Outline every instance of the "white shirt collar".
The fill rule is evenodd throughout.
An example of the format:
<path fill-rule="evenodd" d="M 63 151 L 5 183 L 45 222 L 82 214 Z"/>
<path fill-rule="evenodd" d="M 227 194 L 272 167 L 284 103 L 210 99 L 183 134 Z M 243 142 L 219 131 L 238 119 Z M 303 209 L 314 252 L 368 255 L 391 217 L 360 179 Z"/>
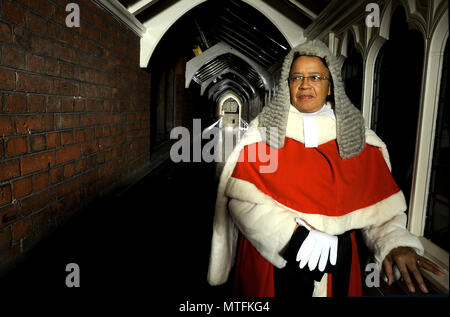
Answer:
<path fill-rule="evenodd" d="M 307 113 L 301 112 L 291 105 L 290 112 L 292 115 L 288 121 L 288 129 L 287 134 L 304 143 L 306 148 L 313 148 L 325 142 L 335 138 L 335 125 L 334 123 L 336 119 L 330 103 L 325 103 L 322 108 L 315 112 L 311 113 Z M 330 127 L 331 122 L 333 127 L 330 131 Z"/>

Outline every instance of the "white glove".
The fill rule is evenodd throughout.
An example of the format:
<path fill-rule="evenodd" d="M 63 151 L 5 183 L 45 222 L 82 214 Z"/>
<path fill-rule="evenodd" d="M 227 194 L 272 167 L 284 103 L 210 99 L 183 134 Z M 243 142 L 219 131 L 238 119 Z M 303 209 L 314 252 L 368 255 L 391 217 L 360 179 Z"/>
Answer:
<path fill-rule="evenodd" d="M 302 244 L 296 256 L 296 261 L 300 261 L 299 266 L 301 269 L 308 263 L 310 271 L 314 270 L 319 262 L 319 269 L 322 273 L 327 265 L 329 253 L 330 253 L 330 264 L 336 265 L 338 240 L 337 236 L 331 235 L 317 231 L 309 227 L 304 221 L 299 218 L 295 218 L 297 223 L 310 231 L 308 235 Z"/>

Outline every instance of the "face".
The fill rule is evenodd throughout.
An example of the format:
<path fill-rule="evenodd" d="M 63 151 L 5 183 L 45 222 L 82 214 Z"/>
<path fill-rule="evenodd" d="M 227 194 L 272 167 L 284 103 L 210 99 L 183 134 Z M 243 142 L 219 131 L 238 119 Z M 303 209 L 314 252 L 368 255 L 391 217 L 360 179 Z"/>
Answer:
<path fill-rule="evenodd" d="M 331 94 L 331 86 L 329 80 L 320 80 L 317 82 L 308 79 L 304 79 L 301 83 L 293 81 L 289 81 L 291 104 L 297 109 L 302 112 L 314 112 L 320 110 L 324 104 L 327 96 Z M 317 75 L 331 78 L 327 68 L 319 58 L 314 56 L 300 56 L 293 61 L 289 77 L 296 76 L 304 76 L 304 77 Z"/>

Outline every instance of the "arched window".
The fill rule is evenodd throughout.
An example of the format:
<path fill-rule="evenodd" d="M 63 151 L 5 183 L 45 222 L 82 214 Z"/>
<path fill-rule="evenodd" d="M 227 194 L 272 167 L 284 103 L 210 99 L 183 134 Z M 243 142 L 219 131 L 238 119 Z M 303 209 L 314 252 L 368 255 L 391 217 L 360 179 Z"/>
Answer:
<path fill-rule="evenodd" d="M 346 93 L 352 103 L 361 111 L 362 94 L 363 74 L 363 61 L 362 56 L 357 49 L 354 42 L 352 34 L 350 32 L 350 40 L 349 40 L 347 57 L 344 62 L 342 69 L 342 78 L 344 82 L 345 88 Z"/>
<path fill-rule="evenodd" d="M 229 113 L 238 114 L 239 112 L 239 106 L 236 100 L 230 97 L 224 101 L 222 108 L 224 113 Z"/>
<path fill-rule="evenodd" d="M 433 156 L 431 170 L 431 175 L 427 208 L 427 218 L 425 228 L 424 236 L 432 241 L 447 251 L 449 251 L 449 194 L 449 177 L 449 110 L 449 97 L 450 83 L 448 74 L 449 64 L 449 42 L 448 39 L 445 47 L 439 98 L 438 112 L 436 120 Z"/>
<path fill-rule="evenodd" d="M 235 127 L 239 127 L 240 113 L 239 104 L 237 100 L 231 97 L 227 97 L 223 102 L 221 107 L 221 111 L 223 115 L 223 119 L 222 126 L 225 127 L 230 126 Z"/>
<path fill-rule="evenodd" d="M 398 6 L 392 17 L 389 39 L 381 49 L 377 58 L 375 66 L 375 81 L 372 120 L 372 128 L 382 139 L 386 144 L 390 154 L 393 176 L 405 195 L 406 201 L 409 202 L 411 191 L 418 119 L 422 78 L 424 54 L 424 41 L 420 32 L 416 30 L 409 30 L 406 21 L 406 16 L 403 8 Z"/>

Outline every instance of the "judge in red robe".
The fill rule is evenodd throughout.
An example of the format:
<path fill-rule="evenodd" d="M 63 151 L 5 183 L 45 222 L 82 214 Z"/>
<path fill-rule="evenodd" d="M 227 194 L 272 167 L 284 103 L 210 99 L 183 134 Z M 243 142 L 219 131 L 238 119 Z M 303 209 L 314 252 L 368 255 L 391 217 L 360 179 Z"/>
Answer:
<path fill-rule="evenodd" d="M 406 229 L 406 204 L 403 194 L 393 179 L 386 145 L 369 129 L 365 128 L 361 114 L 350 102 L 345 94 L 339 73 L 339 64 L 323 43 L 313 40 L 293 49 L 286 57 L 282 67 L 278 92 L 271 103 L 250 123 L 249 128 L 227 160 L 220 179 L 216 204 L 208 280 L 212 286 L 226 282 L 234 265 L 234 295 L 257 297 L 288 296 L 362 296 L 362 281 L 355 232 L 360 229 L 365 242 L 373 254 L 379 269 L 385 268 L 390 283 L 393 279 L 392 260 L 402 269 L 417 270 L 417 260 L 425 261 L 421 242 Z M 312 255 L 319 246 L 327 252 L 320 252 L 320 258 Z M 310 252 L 305 254 L 306 242 Z M 316 241 L 311 237 L 324 237 Z M 331 260 L 333 248 L 336 256 Z M 325 244 L 333 240 L 331 247 Z"/>

